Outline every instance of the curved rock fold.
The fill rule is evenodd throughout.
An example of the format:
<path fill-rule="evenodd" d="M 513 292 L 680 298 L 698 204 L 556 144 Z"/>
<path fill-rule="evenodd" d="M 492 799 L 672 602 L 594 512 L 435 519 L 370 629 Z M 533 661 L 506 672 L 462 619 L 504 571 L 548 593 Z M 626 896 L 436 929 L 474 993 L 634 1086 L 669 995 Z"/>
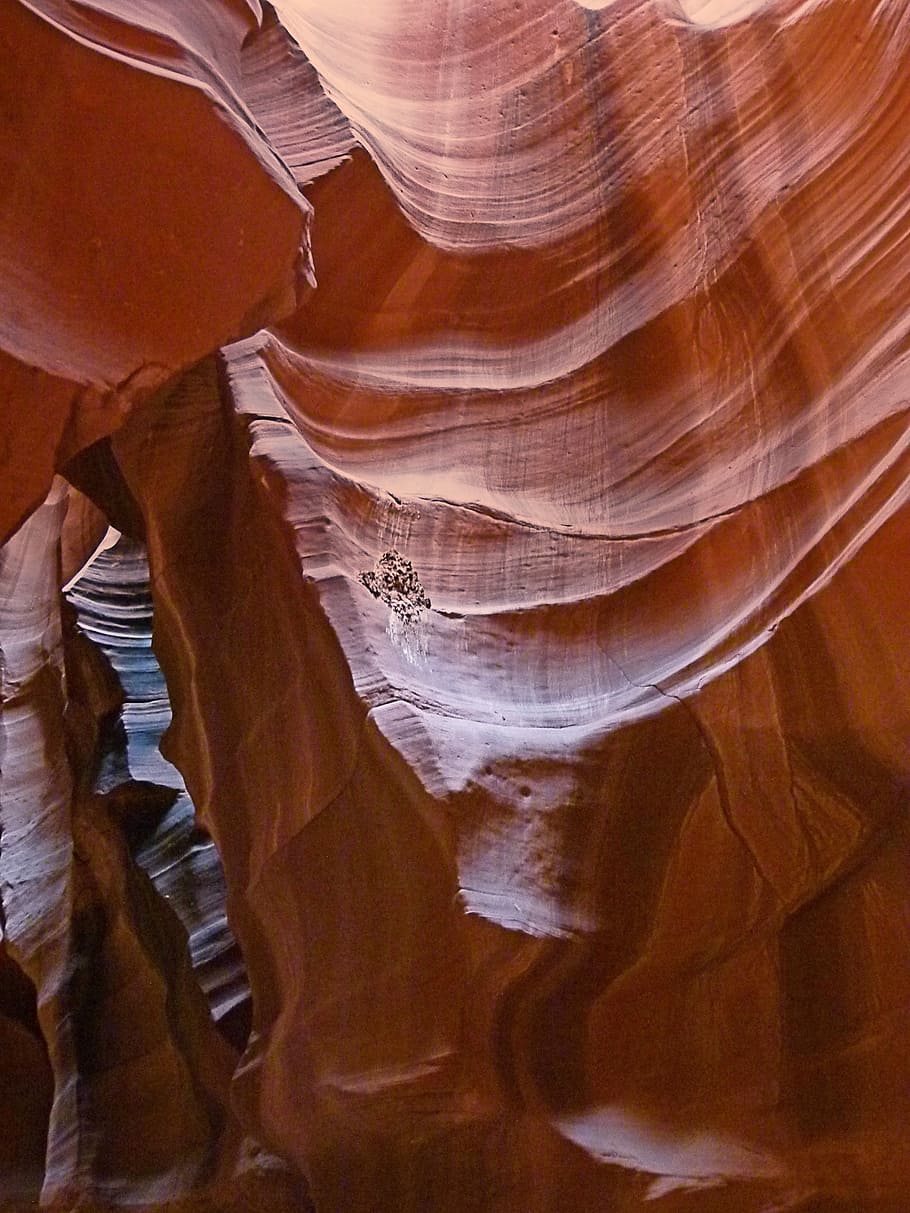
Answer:
<path fill-rule="evenodd" d="M 474 4 L 124 0 L 15 0 L 1 16 L 0 157 L 12 185 L 0 202 L 2 454 L 0 891 L 5 937 L 0 987 L 0 1086 L 28 1090 L 20 1131 L 0 1147 L 17 1195 L 231 1209 L 257 1200 L 328 1213 L 590 1213 L 591 1209 L 905 1213 L 908 1094 L 906 864 L 910 710 L 904 576 L 908 552 L 910 4 L 905 0 L 485 0 Z M 108 523 L 126 537 L 97 556 Z"/>

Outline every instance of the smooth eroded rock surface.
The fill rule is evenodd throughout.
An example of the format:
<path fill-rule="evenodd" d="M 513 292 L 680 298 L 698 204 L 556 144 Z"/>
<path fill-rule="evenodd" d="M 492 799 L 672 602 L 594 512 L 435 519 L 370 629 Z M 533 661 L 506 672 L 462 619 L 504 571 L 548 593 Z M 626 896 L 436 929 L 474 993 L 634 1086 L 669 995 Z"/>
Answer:
<path fill-rule="evenodd" d="M 910 6 L 905 0 L 627 0 L 451 4 L 304 0 L 259 3 L 41 3 L 3 18 L 44 37 L 88 98 L 111 98 L 106 72 L 143 108 L 126 154 L 104 160 L 126 194 L 132 155 L 170 166 L 151 178 L 209 237 L 173 246 L 165 204 L 123 203 L 124 238 L 148 240 L 144 271 L 160 266 L 172 295 L 149 293 L 126 243 L 104 253 L 103 307 L 85 307 L 89 261 L 67 260 L 67 292 L 31 253 L 19 278 L 37 293 L 27 350 L 17 308 L 0 300 L 0 352 L 9 359 L 8 434 L 10 528 L 42 497 L 54 466 L 68 475 L 2 549 L 3 787 L 0 869 L 13 1000 L 0 1028 L 30 1039 L 27 1126 L 9 1149 L 23 1175 L 111 1201 L 249 1201 L 244 1184 L 305 1209 L 304 1179 L 318 1213 L 626 1213 L 905 1213 L 910 1172 L 904 1141 L 910 1096 L 907 815 L 910 786 L 907 373 Z M 78 367 L 134 366 L 132 337 L 168 369 L 109 424 L 83 419 L 59 441 Z M 163 811 L 135 865 L 114 785 L 84 783 L 99 768 L 189 793 L 175 836 Z M 129 1087 L 146 1154 L 131 1156 L 120 1079 L 101 1082 L 101 1033 L 145 1070 Z M 96 548 L 102 520 L 129 538 L 90 565 L 70 591 L 93 649 L 67 634 L 58 589 Z M 98 962 L 142 992 L 141 1022 L 107 984 L 77 978 Z M 317 289 L 288 293 L 309 210 Z M 161 728 L 163 760 L 130 712 L 129 669 Z M 117 671 L 101 657 L 127 611 L 138 646 Z M 99 723 L 122 712 L 127 745 L 103 759 Z M 92 159 L 66 144 L 86 175 L 70 186 L 88 216 Z M 149 596 L 169 705 L 148 659 Z M 251 992 L 251 1033 L 231 1009 L 245 979 Z M 211 837 L 222 863 L 193 860 L 194 842 Z M 107 192 L 99 216 L 117 226 L 121 196 Z M 216 298 L 196 313 L 180 283 Z M 122 280 L 147 306 L 121 312 Z M 201 173 L 238 189 L 190 189 Z M 22 176 L 23 197 L 59 186 Z M 46 1164 L 36 1142 L 51 1105 Z M 183 839 L 169 876 L 167 837 Z M 70 1045 L 74 1022 L 92 1047 Z"/>

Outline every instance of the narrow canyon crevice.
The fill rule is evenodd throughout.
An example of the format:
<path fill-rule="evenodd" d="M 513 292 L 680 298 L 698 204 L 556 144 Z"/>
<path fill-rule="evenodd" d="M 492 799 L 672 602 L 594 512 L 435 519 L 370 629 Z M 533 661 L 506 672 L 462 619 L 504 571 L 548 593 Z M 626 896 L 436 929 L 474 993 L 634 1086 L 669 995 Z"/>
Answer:
<path fill-rule="evenodd" d="M 0 21 L 0 1091 L 12 1113 L 0 1129 L 0 1209 L 174 1213 L 907 1213 L 910 1097 L 909 639 L 910 485 L 910 0 L 375 0 L 6 0 Z"/>

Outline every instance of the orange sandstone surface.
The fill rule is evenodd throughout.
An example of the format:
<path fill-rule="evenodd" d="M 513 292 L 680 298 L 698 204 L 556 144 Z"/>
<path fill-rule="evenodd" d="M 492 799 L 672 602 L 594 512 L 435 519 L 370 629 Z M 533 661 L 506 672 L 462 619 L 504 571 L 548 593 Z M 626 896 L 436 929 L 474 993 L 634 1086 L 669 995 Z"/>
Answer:
<path fill-rule="evenodd" d="M 332 1213 L 908 1213 L 910 1091 L 910 449 L 910 1 L 897 0 L 195 0 L 7 0 L 0 10 L 0 968 L 0 1208 Z"/>

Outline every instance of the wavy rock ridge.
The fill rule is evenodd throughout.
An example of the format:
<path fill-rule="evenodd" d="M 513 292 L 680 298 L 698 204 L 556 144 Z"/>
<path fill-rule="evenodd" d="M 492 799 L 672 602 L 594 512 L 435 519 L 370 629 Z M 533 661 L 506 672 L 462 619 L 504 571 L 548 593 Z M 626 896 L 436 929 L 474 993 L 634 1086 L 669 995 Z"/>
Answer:
<path fill-rule="evenodd" d="M 0 297 L 6 482 L 0 623 L 4 692 L 0 867 L 12 1008 L 0 1028 L 30 1041 L 31 1094 L 17 1157 L 32 1186 L 116 1201 L 235 1200 L 248 1178 L 320 1213 L 590 1213 L 591 1209 L 904 1213 L 910 1177 L 903 1141 L 908 1106 L 906 855 L 910 665 L 902 577 L 908 554 L 907 370 L 910 5 L 904 0 L 631 0 L 444 4 L 291 1 L 16 3 L 0 16 L 1 41 L 25 64 L 40 56 L 69 84 L 55 91 L 35 75 L 0 127 L 17 185 L 0 211 L 7 298 Z M 105 762 L 92 722 L 118 710 L 117 686 L 94 655 L 81 682 L 66 672 L 58 587 L 90 556 L 108 520 L 147 551 L 156 647 L 174 712 L 163 743 L 224 863 L 178 861 L 200 892 L 173 902 L 190 934 L 195 973 L 173 912 L 145 884 L 87 771 Z M 70 1045 L 74 1021 L 145 1065 L 141 1163 L 111 1128 L 127 1096 L 95 1075 L 107 1047 Z M 111 947 L 111 959 L 164 1002 L 144 1041 L 127 1006 L 71 974 Z M 75 583 L 105 633 L 119 578 L 108 556 Z M 226 908 L 252 991 L 252 1029 L 239 1064 L 243 1017 L 217 1032 L 244 979 L 229 935 L 211 936 Z M 217 937 L 228 975 L 206 978 L 199 940 Z M 41 220 L 62 211 L 67 165 L 72 227 Z"/>

